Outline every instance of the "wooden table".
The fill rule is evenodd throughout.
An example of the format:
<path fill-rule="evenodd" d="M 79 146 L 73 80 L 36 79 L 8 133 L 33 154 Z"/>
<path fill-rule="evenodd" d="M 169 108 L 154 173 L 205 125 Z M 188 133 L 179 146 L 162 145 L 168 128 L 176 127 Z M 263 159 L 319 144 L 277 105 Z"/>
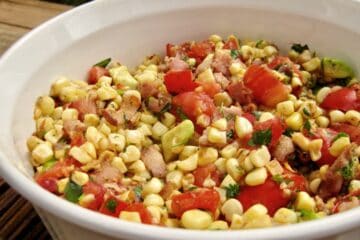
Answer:
<path fill-rule="evenodd" d="M 0 56 L 18 39 L 35 27 L 47 20 L 71 8 L 72 7 L 68 6 L 40 1 L 34 0 L 0 0 Z M 34 239 L 38 240 L 51 238 L 31 204 L 19 195 L 3 181 L 0 176 L 0 239 L 8 240 L 17 239 Z"/>

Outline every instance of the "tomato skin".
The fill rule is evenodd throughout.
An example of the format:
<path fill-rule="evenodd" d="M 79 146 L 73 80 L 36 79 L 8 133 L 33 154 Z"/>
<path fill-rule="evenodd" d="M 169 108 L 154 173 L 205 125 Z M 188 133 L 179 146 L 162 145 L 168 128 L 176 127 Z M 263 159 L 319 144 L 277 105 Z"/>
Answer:
<path fill-rule="evenodd" d="M 204 189 L 199 189 L 195 191 L 186 192 L 181 194 L 176 195 L 172 197 L 172 203 L 171 208 L 175 216 L 180 218 L 185 211 L 193 209 L 202 209 L 211 211 L 213 213 L 215 212 L 220 202 L 220 198 L 219 194 L 216 190 L 212 189 L 202 188 Z"/>
<path fill-rule="evenodd" d="M 147 224 L 151 224 L 152 222 L 152 217 L 150 213 L 142 203 L 133 203 L 129 205 L 123 210 L 133 212 L 138 212 L 140 215 L 142 223 Z"/>
<path fill-rule="evenodd" d="M 104 200 L 105 189 L 99 184 L 90 181 L 84 185 L 83 188 L 83 193 L 86 194 L 93 194 L 95 197 L 94 201 L 93 201 L 86 206 L 85 207 L 92 210 L 98 210 L 101 206 Z"/>
<path fill-rule="evenodd" d="M 39 185 L 43 188 L 50 192 L 55 193 L 57 193 L 57 185 L 56 181 L 57 179 L 53 177 L 48 177 L 50 178 L 39 178 L 36 180 Z"/>
<path fill-rule="evenodd" d="M 181 109 L 187 117 L 194 122 L 196 122 L 196 118 L 201 114 L 205 114 L 211 117 L 213 114 L 216 108 L 213 101 L 207 94 L 200 92 L 185 92 L 179 94 L 173 98 L 172 102 L 174 107 L 177 107 Z"/>
<path fill-rule="evenodd" d="M 167 44 L 166 45 L 166 55 L 169 57 L 175 57 L 176 53 L 173 48 L 174 48 L 174 45 L 169 43 Z"/>
<path fill-rule="evenodd" d="M 263 122 L 256 122 L 254 126 L 254 132 L 261 130 L 265 130 L 270 129 L 272 134 L 272 137 L 269 145 L 271 146 L 269 147 L 275 147 L 279 140 L 282 134 L 285 130 L 285 129 L 280 119 L 278 118 L 274 118 Z"/>
<path fill-rule="evenodd" d="M 200 167 L 194 170 L 193 174 L 195 178 L 195 180 L 194 184 L 199 187 L 203 187 L 203 184 L 205 180 L 208 176 L 214 181 L 216 186 L 219 186 L 220 182 L 220 173 L 218 172 L 216 167 L 215 164 L 208 164 L 208 165 Z"/>
<path fill-rule="evenodd" d="M 169 93 L 177 94 L 185 92 L 192 91 L 199 85 L 193 81 L 192 78 L 192 74 L 191 70 L 183 70 L 181 71 L 170 71 L 165 74 L 164 79 L 165 84 L 167 89 Z"/>
<path fill-rule="evenodd" d="M 256 121 L 256 118 L 253 114 L 249 113 L 243 113 L 242 116 L 243 117 L 247 119 L 249 122 L 250 120 L 250 122 L 253 126 Z"/>
<path fill-rule="evenodd" d="M 83 134 L 84 133 L 76 132 L 78 133 L 74 134 L 74 136 L 72 136 L 70 145 L 73 146 L 80 146 L 86 142 L 86 140 Z"/>
<path fill-rule="evenodd" d="M 284 171 L 282 175 L 284 179 L 288 179 L 294 182 L 290 185 L 289 189 L 295 192 L 298 191 L 307 191 L 308 189 L 308 184 L 306 178 L 302 175 L 288 170 L 284 168 Z"/>
<path fill-rule="evenodd" d="M 338 132 L 343 132 L 348 134 L 352 142 L 354 142 L 358 144 L 360 144 L 360 128 L 349 124 L 343 123 L 334 123 L 336 124 L 332 124 L 331 127 L 332 129 Z"/>
<path fill-rule="evenodd" d="M 281 65 L 285 64 L 289 66 L 292 71 L 297 74 L 300 79 L 302 79 L 302 75 L 299 69 L 295 66 L 294 62 L 293 62 L 287 57 L 282 56 L 278 56 L 274 58 L 268 65 L 269 68 L 274 69 Z"/>
<path fill-rule="evenodd" d="M 329 149 L 335 136 L 339 133 L 329 128 L 318 128 L 314 135 L 315 138 L 319 138 L 323 140 L 323 144 L 321 150 L 321 158 L 315 163 L 319 166 L 321 166 L 326 164 L 330 165 L 335 161 L 336 157 L 332 156 L 329 151 Z"/>
<path fill-rule="evenodd" d="M 223 49 L 226 49 L 235 50 L 239 49 L 239 43 L 236 37 L 234 36 L 230 36 L 225 43 L 223 47 Z"/>
<path fill-rule="evenodd" d="M 121 211 L 125 210 L 128 206 L 129 205 L 125 202 L 119 200 L 112 196 L 109 197 L 109 198 L 104 201 L 103 202 L 99 210 L 99 212 L 100 212 L 107 215 L 115 217 L 119 217 Z M 116 207 L 114 211 L 115 212 L 110 211 L 107 207 L 107 205 L 109 201 L 115 201 L 116 203 Z"/>
<path fill-rule="evenodd" d="M 69 108 L 74 108 L 78 111 L 80 120 L 83 120 L 85 114 L 91 113 L 96 115 L 97 109 L 95 101 L 88 99 L 81 99 L 70 103 Z"/>
<path fill-rule="evenodd" d="M 245 86 L 251 90 L 254 97 L 257 101 L 266 106 L 270 107 L 274 107 L 278 103 L 287 99 L 290 91 L 271 71 L 270 69 L 265 66 L 253 65 L 247 69 L 244 76 L 244 80 Z"/>
<path fill-rule="evenodd" d="M 89 84 L 96 84 L 99 78 L 103 76 L 109 76 L 109 73 L 107 69 L 102 67 L 97 66 L 93 66 L 89 71 L 88 74 L 88 78 L 87 80 Z"/>
<path fill-rule="evenodd" d="M 201 63 L 206 56 L 210 53 L 214 51 L 214 45 L 212 42 L 208 41 L 205 41 L 201 42 L 197 42 L 190 46 L 190 50 L 187 51 L 187 56 L 191 58 L 195 58 L 197 64 Z"/>
<path fill-rule="evenodd" d="M 208 96 L 213 97 L 215 97 L 213 96 L 221 91 L 221 87 L 220 84 L 213 82 L 214 83 L 208 82 L 203 82 L 205 83 L 201 83 L 202 89 L 203 87 L 203 92 L 205 92 Z"/>
<path fill-rule="evenodd" d="M 338 109 L 344 111 L 360 109 L 360 105 L 358 102 L 356 92 L 355 90 L 350 88 L 345 87 L 328 94 L 320 105 L 322 108 L 327 109 Z"/>

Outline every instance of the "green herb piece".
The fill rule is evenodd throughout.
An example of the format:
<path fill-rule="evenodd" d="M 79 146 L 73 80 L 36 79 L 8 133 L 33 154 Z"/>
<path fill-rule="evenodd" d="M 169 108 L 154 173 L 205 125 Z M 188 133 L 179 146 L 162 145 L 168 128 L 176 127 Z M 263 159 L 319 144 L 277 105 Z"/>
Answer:
<path fill-rule="evenodd" d="M 266 145 L 270 143 L 271 142 L 272 134 L 271 130 L 269 129 L 265 130 L 261 130 L 254 132 L 251 139 L 249 140 L 248 144 L 249 146 L 262 145 Z"/>
<path fill-rule="evenodd" d="M 238 50 L 234 49 L 233 48 L 230 52 L 231 57 L 234 59 L 238 58 L 239 54 L 240 54 Z"/>
<path fill-rule="evenodd" d="M 111 62 L 111 58 L 107 58 L 103 60 L 102 60 L 94 65 L 95 66 L 106 68 L 105 67 Z"/>
<path fill-rule="evenodd" d="M 309 120 L 307 119 L 304 124 L 304 129 L 306 129 L 310 134 L 311 132 L 311 124 Z"/>
<path fill-rule="evenodd" d="M 181 120 L 185 120 L 188 119 L 188 118 L 184 112 L 183 112 L 181 108 L 177 108 L 176 111 L 176 112 L 180 118 Z"/>
<path fill-rule="evenodd" d="M 70 181 L 69 181 L 65 188 L 64 192 L 65 196 L 65 198 L 71 202 L 77 203 L 83 191 L 82 192 L 82 187 L 74 182 Z"/>
<path fill-rule="evenodd" d="M 229 198 L 234 198 L 239 194 L 240 190 L 240 186 L 237 184 L 229 184 L 226 188 L 225 186 L 226 193 L 226 197 Z"/>
<path fill-rule="evenodd" d="M 340 172 L 341 174 L 345 180 L 351 180 L 354 174 L 354 168 L 353 170 L 354 162 L 352 159 L 348 164 L 340 169 Z"/>
<path fill-rule="evenodd" d="M 227 130 L 226 137 L 229 139 L 233 139 L 234 135 L 234 130 L 232 129 L 228 131 Z"/>
<path fill-rule="evenodd" d="M 162 114 L 169 111 L 170 110 L 172 106 L 171 103 L 167 103 L 161 110 L 160 113 Z"/>
<path fill-rule="evenodd" d="M 191 186 L 188 190 L 188 191 L 192 191 L 197 189 L 197 187 L 195 186 Z"/>
<path fill-rule="evenodd" d="M 107 201 L 106 206 L 106 207 L 109 211 L 114 213 L 118 204 L 116 200 L 115 199 L 111 199 Z"/>
<path fill-rule="evenodd" d="M 261 48 L 263 43 L 265 43 L 265 41 L 263 40 L 258 40 L 255 45 L 256 48 Z"/>
<path fill-rule="evenodd" d="M 52 168 L 57 162 L 58 161 L 54 158 L 52 158 L 52 159 L 45 162 L 42 166 L 43 166 L 43 170 L 46 171 Z"/>
<path fill-rule="evenodd" d="M 290 128 L 286 128 L 283 134 L 284 135 L 290 137 L 291 137 L 291 136 L 294 132 L 295 131 Z"/>
<path fill-rule="evenodd" d="M 141 198 L 142 192 L 142 187 L 140 186 L 136 186 L 133 190 L 137 198 Z"/>
<path fill-rule="evenodd" d="M 117 89 L 117 93 L 121 96 L 124 94 L 125 90 L 123 89 Z"/>
<path fill-rule="evenodd" d="M 308 116 L 312 116 L 311 115 L 308 109 L 304 107 L 303 109 L 303 113 L 307 116 L 310 117 Z"/>
<path fill-rule="evenodd" d="M 253 115 L 255 116 L 256 120 L 259 120 L 261 115 L 261 112 L 257 111 L 253 111 L 252 114 Z"/>
<path fill-rule="evenodd" d="M 341 132 L 337 134 L 332 140 L 332 142 L 334 142 L 340 138 L 343 137 L 349 137 L 349 135 L 347 133 Z"/>
<path fill-rule="evenodd" d="M 301 209 L 300 212 L 300 216 L 303 220 L 307 221 L 308 220 L 313 220 L 318 218 L 318 217 L 315 212 L 309 210 Z"/>
<path fill-rule="evenodd" d="M 279 174 L 275 174 L 277 175 L 272 176 L 272 178 L 276 183 L 280 184 L 284 182 L 287 184 L 293 181 L 291 179 L 285 178 L 281 175 Z"/>
<path fill-rule="evenodd" d="M 339 85 L 344 87 L 349 86 L 347 85 L 351 82 L 352 78 L 339 78 L 341 79 L 336 79 L 335 82 L 336 85 Z"/>
<path fill-rule="evenodd" d="M 291 48 L 293 50 L 301 54 L 303 51 L 308 50 L 309 50 L 309 48 L 307 44 L 302 45 L 297 43 L 296 43 L 292 45 Z"/>

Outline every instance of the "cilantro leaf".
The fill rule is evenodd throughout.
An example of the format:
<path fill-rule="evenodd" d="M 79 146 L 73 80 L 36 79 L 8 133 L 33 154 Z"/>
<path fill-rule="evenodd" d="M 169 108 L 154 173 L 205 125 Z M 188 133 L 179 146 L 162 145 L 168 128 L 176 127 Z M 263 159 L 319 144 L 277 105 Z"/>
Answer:
<path fill-rule="evenodd" d="M 237 184 L 229 184 L 226 188 L 225 186 L 226 193 L 226 197 L 229 198 L 235 198 L 238 194 L 240 191 L 240 186 Z"/>
<path fill-rule="evenodd" d="M 111 62 L 111 58 L 107 58 L 103 60 L 102 60 L 94 65 L 95 66 L 106 68 L 105 67 Z"/>
<path fill-rule="evenodd" d="M 352 159 L 348 164 L 340 169 L 340 172 L 341 174 L 345 180 L 351 180 L 354 174 L 354 168 L 353 170 L 354 162 Z"/>
<path fill-rule="evenodd" d="M 137 198 L 141 198 L 142 192 L 142 186 L 136 186 L 133 190 Z"/>
<path fill-rule="evenodd" d="M 253 111 L 252 114 L 253 115 L 255 116 L 256 120 L 259 120 L 261 115 L 261 112 L 257 111 Z"/>
<path fill-rule="evenodd" d="M 313 220 L 318 218 L 318 217 L 315 212 L 309 210 L 301 209 L 300 212 L 300 217 L 304 220 Z"/>
<path fill-rule="evenodd" d="M 188 190 L 188 191 L 192 191 L 197 189 L 197 187 L 195 186 L 191 186 Z"/>
<path fill-rule="evenodd" d="M 185 120 L 188 119 L 188 118 L 184 112 L 183 112 L 181 108 L 178 107 L 176 110 L 176 114 L 177 113 L 181 120 Z"/>
<path fill-rule="evenodd" d="M 233 139 L 234 135 L 234 130 L 232 129 L 228 131 L 227 130 L 226 137 L 229 139 Z"/>
<path fill-rule="evenodd" d="M 341 132 L 339 133 L 333 138 L 332 142 L 334 142 L 340 138 L 343 137 L 349 137 L 349 135 L 347 133 Z"/>
<path fill-rule="evenodd" d="M 290 137 L 291 137 L 291 136 L 294 132 L 295 131 L 290 128 L 286 128 L 283 134 L 284 135 Z"/>
<path fill-rule="evenodd" d="M 171 103 L 167 103 L 161 110 L 160 113 L 162 114 L 169 111 L 170 110 L 172 106 Z"/>
<path fill-rule="evenodd" d="M 79 198 L 83 192 L 82 187 L 74 182 L 73 181 L 69 181 L 65 188 L 64 193 L 65 194 L 65 198 L 71 202 L 77 203 L 79 199 Z"/>
<path fill-rule="evenodd" d="M 284 180 L 283 176 L 279 174 L 275 174 L 277 175 L 273 175 L 272 178 L 275 182 L 279 184 L 283 182 Z"/>
<path fill-rule="evenodd" d="M 311 116 L 311 115 L 308 109 L 307 108 L 303 108 L 303 113 L 307 116 Z"/>
<path fill-rule="evenodd" d="M 248 145 L 251 146 L 262 145 L 266 145 L 270 143 L 272 138 L 272 131 L 269 129 L 265 129 L 267 130 L 261 130 L 254 132 L 251 139 L 249 140 Z"/>
<path fill-rule="evenodd" d="M 115 199 L 111 199 L 107 201 L 106 206 L 106 207 L 109 211 L 114 213 L 117 206 L 118 205 L 116 200 Z"/>
<path fill-rule="evenodd" d="M 239 51 L 235 49 L 231 49 L 230 54 L 233 59 L 234 59 L 238 58 L 239 54 Z"/>
<path fill-rule="evenodd" d="M 304 129 L 306 129 L 310 134 L 311 132 L 311 124 L 309 120 L 307 119 L 304 124 Z"/>
<path fill-rule="evenodd" d="M 302 45 L 298 43 L 294 43 L 291 47 L 291 49 L 301 54 L 303 51 L 308 50 L 309 50 L 309 48 L 307 44 Z"/>
<path fill-rule="evenodd" d="M 262 46 L 265 42 L 264 40 L 258 40 L 255 45 L 256 48 L 261 48 Z"/>

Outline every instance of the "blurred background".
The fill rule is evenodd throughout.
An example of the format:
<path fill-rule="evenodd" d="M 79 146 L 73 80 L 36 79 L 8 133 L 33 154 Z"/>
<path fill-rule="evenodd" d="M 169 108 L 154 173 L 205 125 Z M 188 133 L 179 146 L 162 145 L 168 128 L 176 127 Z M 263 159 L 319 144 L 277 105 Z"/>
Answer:
<path fill-rule="evenodd" d="M 89 2 L 92 0 L 48 0 L 46 1 L 56 3 L 63 4 L 77 6 L 87 2 Z"/>

